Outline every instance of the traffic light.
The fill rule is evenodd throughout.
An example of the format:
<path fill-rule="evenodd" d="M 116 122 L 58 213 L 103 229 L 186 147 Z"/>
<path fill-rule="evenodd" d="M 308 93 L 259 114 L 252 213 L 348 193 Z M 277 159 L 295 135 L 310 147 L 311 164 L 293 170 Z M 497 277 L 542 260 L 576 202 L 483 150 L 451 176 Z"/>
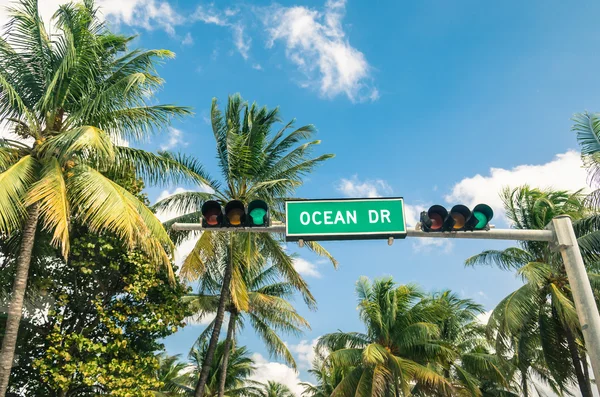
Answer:
<path fill-rule="evenodd" d="M 243 202 L 239 200 L 233 200 L 228 202 L 223 209 L 219 202 L 212 200 L 204 202 L 201 209 L 202 217 L 202 228 L 209 228 L 238 227 L 247 227 L 268 226 L 270 223 L 270 215 L 269 208 L 266 202 L 261 200 L 255 200 L 250 203 L 247 208 Z"/>
<path fill-rule="evenodd" d="M 220 204 L 217 201 L 211 200 L 205 202 L 202 206 L 201 210 L 202 216 L 202 228 L 216 227 L 220 227 L 222 222 L 223 217 L 222 208 Z"/>
<path fill-rule="evenodd" d="M 268 206 L 265 201 L 259 200 L 253 200 L 248 206 L 247 210 L 248 214 L 247 219 L 247 225 L 251 227 L 254 226 L 269 226 L 269 211 Z"/>
<path fill-rule="evenodd" d="M 420 215 L 421 229 L 426 232 L 472 231 L 477 230 L 489 230 L 489 223 L 493 217 L 493 210 L 487 204 L 477 204 L 472 211 L 464 205 L 454 205 L 449 212 L 442 206 L 438 205 L 431 206 L 427 212 L 423 211 Z"/>

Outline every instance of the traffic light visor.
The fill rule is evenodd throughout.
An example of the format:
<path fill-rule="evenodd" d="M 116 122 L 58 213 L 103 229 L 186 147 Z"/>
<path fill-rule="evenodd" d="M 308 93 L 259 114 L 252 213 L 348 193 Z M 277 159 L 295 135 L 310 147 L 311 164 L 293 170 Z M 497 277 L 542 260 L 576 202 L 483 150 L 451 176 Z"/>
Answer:
<path fill-rule="evenodd" d="M 482 230 L 486 227 L 493 217 L 493 211 L 489 205 L 483 204 L 479 204 L 474 207 L 473 211 L 473 215 L 477 220 L 477 224 L 473 227 L 477 230 Z"/>
<path fill-rule="evenodd" d="M 455 222 L 453 226 L 453 230 L 460 230 L 465 227 L 465 225 L 471 214 L 469 208 L 463 205 L 455 205 L 450 212 L 451 217 L 453 218 Z"/>
<path fill-rule="evenodd" d="M 433 205 L 435 206 L 430 207 L 427 213 L 427 215 L 431 221 L 431 226 L 428 228 L 431 230 L 437 231 L 441 230 L 445 220 L 448 214 L 447 210 L 442 206 L 438 205 Z"/>
<path fill-rule="evenodd" d="M 222 214 L 222 210 L 220 205 L 217 201 L 211 200 L 207 201 L 203 204 L 201 209 L 202 215 L 206 223 L 211 226 L 218 226 L 219 222 L 219 219 Z"/>
<path fill-rule="evenodd" d="M 250 225 L 257 226 L 265 226 L 268 222 L 268 207 L 265 201 L 259 200 L 253 200 L 248 206 L 248 214 L 250 218 Z"/>
<path fill-rule="evenodd" d="M 225 207 L 225 215 L 227 219 L 229 224 L 233 226 L 240 226 L 244 220 L 245 216 L 245 211 L 244 204 L 238 200 L 234 200 L 227 203 Z"/>

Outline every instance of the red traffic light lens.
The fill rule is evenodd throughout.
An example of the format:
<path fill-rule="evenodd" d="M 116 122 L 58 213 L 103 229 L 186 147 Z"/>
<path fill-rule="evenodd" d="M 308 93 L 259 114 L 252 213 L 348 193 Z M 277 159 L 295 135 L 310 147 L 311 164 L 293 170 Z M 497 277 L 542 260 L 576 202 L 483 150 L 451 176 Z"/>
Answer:
<path fill-rule="evenodd" d="M 222 214 L 222 209 L 219 203 L 213 200 L 210 200 L 205 202 L 202 206 L 201 210 L 203 218 L 207 225 L 212 226 L 219 226 L 220 218 Z"/>
<path fill-rule="evenodd" d="M 432 222 L 432 223 L 430 227 L 431 230 L 437 230 L 441 229 L 444 220 L 443 220 L 442 216 L 438 213 L 434 213 L 429 216 Z"/>

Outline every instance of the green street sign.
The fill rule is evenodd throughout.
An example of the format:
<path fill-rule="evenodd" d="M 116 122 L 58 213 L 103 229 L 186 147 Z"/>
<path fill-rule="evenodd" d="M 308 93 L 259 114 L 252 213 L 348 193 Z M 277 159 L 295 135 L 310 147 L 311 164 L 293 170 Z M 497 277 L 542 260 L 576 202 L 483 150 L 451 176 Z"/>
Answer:
<path fill-rule="evenodd" d="M 336 199 L 314 200 L 292 200 L 286 201 L 286 241 L 297 241 L 301 239 L 306 241 L 337 240 L 386 239 L 390 237 L 399 238 L 406 238 L 406 228 L 404 210 L 404 203 L 402 198 L 374 198 L 370 199 Z"/>

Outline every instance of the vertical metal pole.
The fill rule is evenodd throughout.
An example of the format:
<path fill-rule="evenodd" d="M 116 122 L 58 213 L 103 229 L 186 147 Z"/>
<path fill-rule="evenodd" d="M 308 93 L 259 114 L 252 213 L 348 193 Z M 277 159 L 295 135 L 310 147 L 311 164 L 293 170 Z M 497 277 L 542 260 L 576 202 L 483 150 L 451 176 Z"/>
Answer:
<path fill-rule="evenodd" d="M 559 216 L 553 219 L 552 224 L 556 237 L 557 247 L 561 253 L 571 288 L 576 309 L 583 333 L 586 347 L 590 360 L 599 393 L 600 391 L 600 315 L 597 307 L 577 241 L 570 217 L 566 216 Z"/>

